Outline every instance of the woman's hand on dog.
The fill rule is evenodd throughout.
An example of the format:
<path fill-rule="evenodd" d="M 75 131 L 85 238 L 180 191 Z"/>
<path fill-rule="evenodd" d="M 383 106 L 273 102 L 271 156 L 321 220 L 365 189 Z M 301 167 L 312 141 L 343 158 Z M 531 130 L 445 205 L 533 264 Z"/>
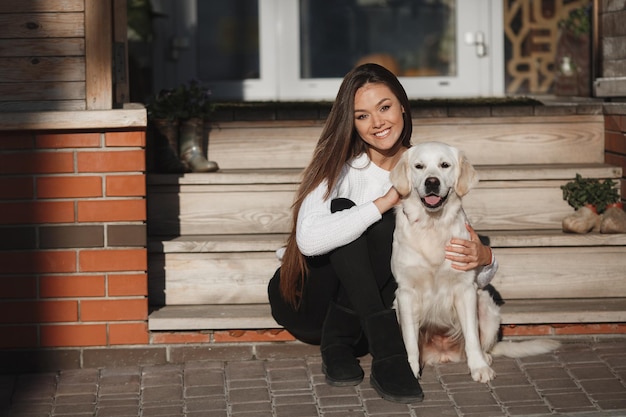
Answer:
<path fill-rule="evenodd" d="M 393 185 L 384 196 L 380 197 L 374 201 L 374 203 L 378 209 L 381 214 L 383 214 L 394 207 L 400 200 L 400 195 Z"/>
<path fill-rule="evenodd" d="M 452 268 L 461 271 L 467 271 L 482 266 L 491 264 L 492 260 L 492 253 L 490 248 L 482 244 L 478 235 L 470 225 L 466 223 L 466 227 L 470 234 L 470 240 L 456 238 L 452 238 L 449 245 L 445 246 L 446 254 L 446 259 L 452 261 Z"/>

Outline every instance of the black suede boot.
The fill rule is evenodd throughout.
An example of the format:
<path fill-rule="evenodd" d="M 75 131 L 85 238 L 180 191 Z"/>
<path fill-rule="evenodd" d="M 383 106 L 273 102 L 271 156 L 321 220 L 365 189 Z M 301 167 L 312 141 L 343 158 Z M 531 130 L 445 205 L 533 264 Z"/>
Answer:
<path fill-rule="evenodd" d="M 320 350 L 323 362 L 322 368 L 328 384 L 334 386 L 351 386 L 358 385 L 363 379 L 364 373 L 356 356 L 355 348 L 363 337 L 360 321 L 358 316 L 351 310 L 331 302 L 329 306 L 327 315 L 323 326 Z"/>
<path fill-rule="evenodd" d="M 364 330 L 369 343 L 372 360 L 370 381 L 372 386 L 385 400 L 402 403 L 410 403 L 422 401 L 424 396 L 420 384 L 413 374 L 409 364 L 407 354 L 394 310 L 385 310 L 367 317 L 364 322 Z"/>

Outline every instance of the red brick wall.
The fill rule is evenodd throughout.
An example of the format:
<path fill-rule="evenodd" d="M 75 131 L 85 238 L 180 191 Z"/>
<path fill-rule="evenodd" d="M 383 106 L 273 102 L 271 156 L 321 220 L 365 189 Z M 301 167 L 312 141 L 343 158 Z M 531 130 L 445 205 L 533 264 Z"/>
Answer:
<path fill-rule="evenodd" d="M 27 349 L 148 344 L 147 261 L 146 238 L 145 135 L 144 131 L 90 132 L 5 132 L 0 132 L 0 335 L 0 349 Z"/>

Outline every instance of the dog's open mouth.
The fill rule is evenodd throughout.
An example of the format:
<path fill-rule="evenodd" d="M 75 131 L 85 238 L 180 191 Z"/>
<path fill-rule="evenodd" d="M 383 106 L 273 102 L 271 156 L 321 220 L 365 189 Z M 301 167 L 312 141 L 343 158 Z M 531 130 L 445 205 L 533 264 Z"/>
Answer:
<path fill-rule="evenodd" d="M 422 201 L 426 208 L 431 209 L 435 209 L 441 207 L 447 199 L 447 195 L 443 197 L 435 194 L 430 194 L 426 196 L 421 198 Z"/>

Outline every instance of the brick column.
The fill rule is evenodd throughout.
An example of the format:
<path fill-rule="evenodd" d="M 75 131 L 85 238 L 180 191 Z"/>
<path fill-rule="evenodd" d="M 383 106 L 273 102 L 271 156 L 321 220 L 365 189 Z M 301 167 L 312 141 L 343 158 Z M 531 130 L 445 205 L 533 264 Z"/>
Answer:
<path fill-rule="evenodd" d="M 86 131 L 48 132 L 40 131 L 0 132 L 0 334 L 0 356 L 3 368 L 11 368 L 12 358 L 30 357 L 41 362 L 44 356 L 49 363 L 59 363 L 59 367 L 80 367 L 81 348 L 149 343 L 148 331 L 145 158 L 145 129 L 116 131 Z"/>

